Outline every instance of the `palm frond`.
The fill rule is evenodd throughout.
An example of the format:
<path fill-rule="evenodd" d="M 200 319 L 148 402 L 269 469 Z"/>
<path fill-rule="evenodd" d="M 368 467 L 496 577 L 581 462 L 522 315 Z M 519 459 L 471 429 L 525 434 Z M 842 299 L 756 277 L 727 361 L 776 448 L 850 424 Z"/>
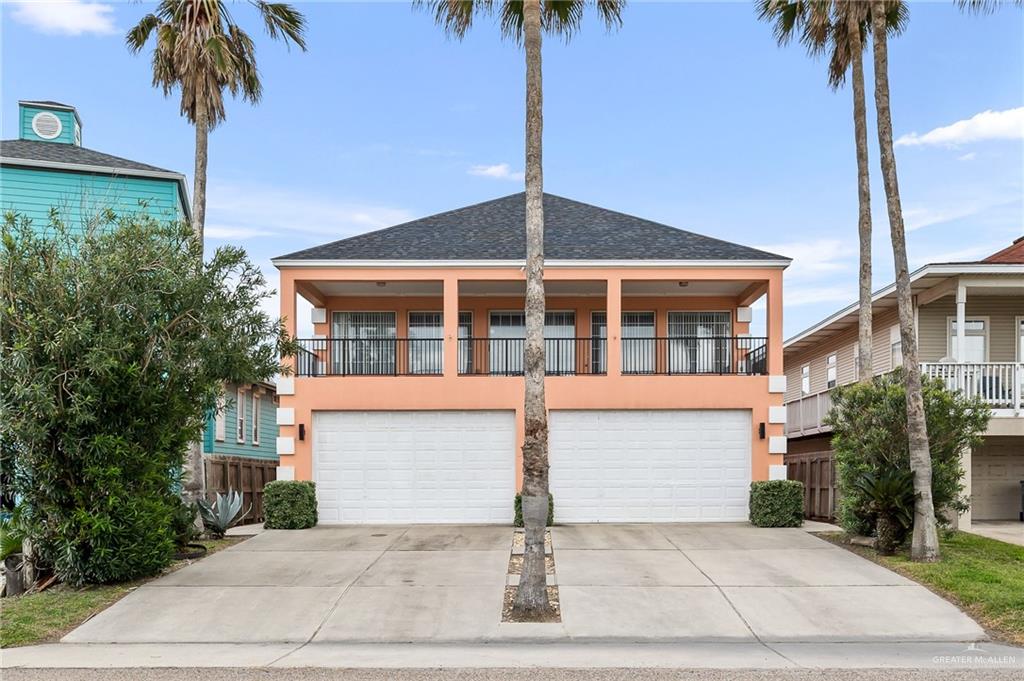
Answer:
<path fill-rule="evenodd" d="M 267 2 L 263 0 L 254 0 L 253 3 L 257 8 L 263 18 L 268 35 L 273 39 L 280 39 L 288 46 L 294 42 L 301 50 L 306 51 L 305 35 L 306 23 L 305 16 L 287 3 L 275 2 Z"/>
<path fill-rule="evenodd" d="M 493 8 L 492 0 L 414 0 L 412 5 L 416 8 L 424 8 L 431 13 L 436 24 L 442 27 L 446 34 L 461 40 L 472 26 L 476 13 L 489 14 Z"/>
<path fill-rule="evenodd" d="M 1011 1 L 1003 0 L 955 0 L 955 4 L 962 10 L 975 14 L 989 14 L 995 11 L 1004 5 L 1011 4 Z M 1024 5 L 1024 0 L 1012 0 L 1012 4 L 1019 7 Z"/>
<path fill-rule="evenodd" d="M 144 48 L 154 30 L 160 26 L 161 20 L 154 14 L 147 14 L 126 34 L 125 41 L 131 53 L 136 54 Z"/>

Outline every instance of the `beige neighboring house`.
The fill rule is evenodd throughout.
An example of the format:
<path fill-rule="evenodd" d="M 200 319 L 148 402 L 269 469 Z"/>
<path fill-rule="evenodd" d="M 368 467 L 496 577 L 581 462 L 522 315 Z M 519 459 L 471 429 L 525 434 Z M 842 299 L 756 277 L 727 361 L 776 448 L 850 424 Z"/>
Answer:
<path fill-rule="evenodd" d="M 971 509 L 960 518 L 960 529 L 970 529 L 972 520 L 1024 520 L 1022 482 L 1024 478 L 1024 236 L 1008 247 L 978 262 L 927 264 L 911 274 L 922 374 L 945 380 L 949 386 L 981 397 L 994 411 L 982 446 L 963 454 L 967 489 L 971 499 Z M 835 498 L 829 428 L 822 423 L 830 407 L 830 389 L 857 380 L 858 307 L 855 302 L 784 342 L 784 362 L 787 378 L 786 391 L 788 451 L 785 457 L 789 478 L 803 480 L 807 487 L 806 512 L 809 517 L 832 518 Z M 886 373 L 902 363 L 894 285 L 890 285 L 873 294 L 873 366 L 875 374 Z"/>

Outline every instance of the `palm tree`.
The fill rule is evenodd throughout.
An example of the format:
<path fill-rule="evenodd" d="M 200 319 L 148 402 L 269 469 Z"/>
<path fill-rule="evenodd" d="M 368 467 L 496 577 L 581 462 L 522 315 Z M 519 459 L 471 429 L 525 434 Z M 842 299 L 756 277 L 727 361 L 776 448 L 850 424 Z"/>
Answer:
<path fill-rule="evenodd" d="M 167 97 L 178 87 L 181 91 L 180 112 L 195 126 L 195 161 L 192 215 L 194 232 L 201 250 L 204 236 L 209 131 L 225 119 L 224 90 L 255 104 L 262 97 L 262 86 L 257 69 L 254 43 L 251 37 L 233 21 L 223 0 L 161 0 L 154 13 L 146 14 L 126 35 L 126 43 L 132 54 L 140 52 L 155 32 L 156 38 L 153 54 L 153 85 L 161 87 Z M 305 20 L 303 15 L 286 3 L 249 0 L 258 11 L 271 38 L 294 43 L 305 51 Z M 201 443 L 190 444 L 185 466 L 184 496 L 193 503 L 206 497 L 205 473 Z"/>
<path fill-rule="evenodd" d="M 541 49 L 543 31 L 568 39 L 581 27 L 586 0 L 501 0 L 499 10 L 502 33 L 525 47 L 526 63 L 525 206 L 526 252 L 526 302 L 525 379 L 522 507 L 525 537 L 524 560 L 513 609 L 516 616 L 525 619 L 540 619 L 551 612 L 547 591 L 544 541 L 548 504 L 548 430 L 544 383 L 545 363 L 543 332 L 545 315 L 542 144 L 543 119 Z M 426 5 L 437 23 L 450 35 L 460 39 L 469 31 L 476 15 L 491 13 L 496 3 L 492 0 L 414 0 L 415 5 Z M 592 0 L 608 29 L 620 26 L 624 0 Z"/>
<path fill-rule="evenodd" d="M 153 54 L 153 85 L 160 87 L 168 97 L 177 87 L 181 90 L 181 112 L 195 127 L 195 166 L 192 216 L 195 231 L 201 245 L 205 223 L 208 132 L 225 119 L 224 90 L 255 104 L 262 97 L 262 86 L 257 69 L 253 39 L 231 19 L 224 0 L 161 0 L 154 13 L 146 14 L 126 35 L 126 43 L 132 53 L 140 52 L 155 32 L 156 38 Z M 258 11 L 269 37 L 297 45 L 305 51 L 305 17 L 287 3 L 248 0 Z"/>
<path fill-rule="evenodd" d="M 786 45 L 796 35 L 812 55 L 829 53 L 828 83 L 834 89 L 841 87 L 850 71 L 853 95 L 853 111 L 858 180 L 859 292 L 858 381 L 869 381 L 873 375 L 872 334 L 872 262 L 871 244 L 872 232 L 863 56 L 864 45 L 871 26 L 869 4 L 834 0 L 758 0 L 757 8 L 759 19 L 773 23 L 773 32 L 779 45 Z M 906 14 L 903 3 L 895 3 L 886 16 L 887 29 L 894 34 L 901 32 L 905 24 Z"/>
<path fill-rule="evenodd" d="M 888 75 L 887 32 L 884 16 L 895 0 L 873 0 L 871 4 L 877 128 L 883 184 L 885 190 L 896 276 L 896 289 L 906 394 L 910 462 L 916 495 L 911 553 L 912 561 L 936 562 L 940 557 L 932 491 L 932 466 L 924 407 L 904 226 L 894 150 Z"/>

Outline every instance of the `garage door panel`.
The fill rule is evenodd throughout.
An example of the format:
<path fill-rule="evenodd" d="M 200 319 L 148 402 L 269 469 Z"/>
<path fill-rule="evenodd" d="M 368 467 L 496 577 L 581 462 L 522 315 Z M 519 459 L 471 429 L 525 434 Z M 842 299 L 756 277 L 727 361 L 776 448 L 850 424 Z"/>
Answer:
<path fill-rule="evenodd" d="M 750 474 L 751 417 L 748 411 L 669 410 L 665 411 L 553 411 L 551 415 L 551 486 L 556 498 L 556 515 L 563 522 L 659 522 L 746 519 Z"/>
<path fill-rule="evenodd" d="M 515 412 L 479 411 L 412 412 L 317 412 L 314 416 L 314 476 L 317 481 L 321 523 L 510 522 L 514 484 Z"/>

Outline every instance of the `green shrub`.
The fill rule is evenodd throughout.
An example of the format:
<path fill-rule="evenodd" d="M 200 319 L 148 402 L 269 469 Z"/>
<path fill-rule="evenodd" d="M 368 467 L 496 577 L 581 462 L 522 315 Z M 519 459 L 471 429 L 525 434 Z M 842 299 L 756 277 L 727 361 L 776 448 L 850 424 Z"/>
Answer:
<path fill-rule="evenodd" d="M 878 477 L 891 475 L 891 471 L 910 471 L 904 379 L 901 368 L 889 373 L 875 377 L 871 383 L 843 386 L 832 391 L 832 409 L 824 421 L 833 428 L 832 446 L 835 458 L 836 485 L 839 495 L 836 512 L 839 523 L 849 533 L 867 536 L 875 535 L 878 514 L 860 482 L 868 474 Z M 991 412 L 979 399 L 966 398 L 962 393 L 947 390 L 940 380 L 923 377 L 923 394 L 932 465 L 932 491 L 937 520 L 942 525 L 948 525 L 948 518 L 967 509 L 960 455 L 965 448 L 979 446 Z"/>
<path fill-rule="evenodd" d="M 524 525 L 522 514 L 522 495 L 517 493 L 514 498 L 514 527 L 522 528 Z M 547 524 L 550 528 L 554 523 L 554 506 L 553 495 L 549 493 L 548 497 L 549 499 Z"/>
<path fill-rule="evenodd" d="M 772 480 L 770 481 L 756 481 L 751 484 L 750 501 L 750 522 L 757 527 L 800 527 L 803 522 L 804 487 L 802 482 L 791 480 Z"/>
<path fill-rule="evenodd" d="M 64 226 L 56 209 L 48 228 L 5 215 L 0 244 L 0 269 L 3 273 L 3 303 L 0 307 L 0 457 L 4 482 L 28 509 L 26 532 L 39 563 L 70 585 L 125 581 L 156 574 L 171 562 L 178 537 L 174 522 L 180 503 L 173 491 L 190 445 L 198 439 L 225 383 L 265 379 L 281 370 L 278 357 L 295 346 L 283 338 L 279 324 L 260 310 L 268 294 L 262 274 L 240 249 L 226 246 L 203 260 L 201 246 L 188 223 L 162 223 L 139 214 L 118 219 L 107 210 L 84 230 Z"/>
<path fill-rule="evenodd" d="M 270 482 L 264 487 L 263 500 L 263 507 L 265 519 L 265 527 L 269 529 L 303 529 L 315 526 L 318 520 L 315 484 L 311 481 L 291 481 L 279 480 Z"/>
<path fill-rule="evenodd" d="M 877 551 L 883 555 L 893 555 L 898 547 L 904 543 L 908 534 L 912 530 L 914 508 L 917 495 L 913 488 L 913 473 L 909 470 L 891 468 L 878 473 L 865 473 L 856 483 L 856 489 L 868 502 L 870 510 L 875 514 L 876 521 Z"/>

